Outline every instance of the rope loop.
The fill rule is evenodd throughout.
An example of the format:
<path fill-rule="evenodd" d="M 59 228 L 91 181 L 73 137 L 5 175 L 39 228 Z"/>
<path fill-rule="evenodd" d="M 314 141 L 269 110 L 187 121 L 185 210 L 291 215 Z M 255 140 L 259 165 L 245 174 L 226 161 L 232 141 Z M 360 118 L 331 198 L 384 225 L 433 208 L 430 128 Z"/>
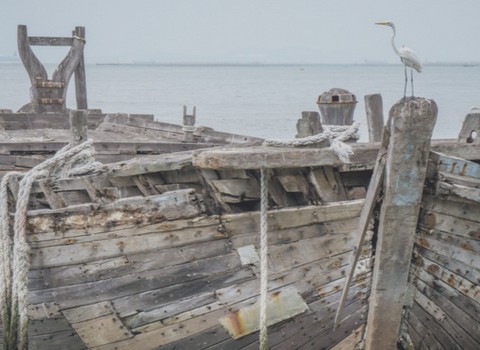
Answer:
<path fill-rule="evenodd" d="M 0 305 L 4 330 L 4 350 L 28 350 L 28 275 L 30 264 L 29 257 L 30 247 L 26 238 L 27 218 L 27 213 L 32 186 L 36 180 L 48 177 L 59 178 L 64 178 L 95 171 L 101 164 L 95 161 L 93 156 L 94 152 L 93 141 L 89 140 L 77 145 L 69 144 L 60 150 L 51 158 L 36 166 L 26 173 L 12 172 L 5 175 L 0 184 L 0 291 Z M 8 193 L 7 189 L 13 177 L 21 178 L 18 191 L 12 233 L 9 212 Z"/>
<path fill-rule="evenodd" d="M 300 147 L 320 143 L 326 140 L 328 140 L 330 144 L 330 148 L 334 151 L 342 162 L 348 162 L 350 157 L 353 153 L 351 146 L 344 142 L 348 140 L 358 140 L 359 136 L 358 132 L 360 123 L 355 121 L 350 125 L 343 126 L 331 125 L 332 126 L 323 125 L 324 131 L 318 134 L 301 138 L 291 140 L 267 139 L 263 142 L 263 145 L 275 147 L 289 147 L 287 146 Z"/>

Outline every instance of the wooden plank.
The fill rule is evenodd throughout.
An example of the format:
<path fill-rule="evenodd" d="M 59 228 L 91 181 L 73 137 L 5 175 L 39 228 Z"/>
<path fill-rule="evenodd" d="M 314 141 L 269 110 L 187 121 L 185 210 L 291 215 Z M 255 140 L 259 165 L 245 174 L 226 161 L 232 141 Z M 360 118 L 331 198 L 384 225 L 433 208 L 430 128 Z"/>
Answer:
<path fill-rule="evenodd" d="M 473 319 L 467 315 L 460 309 L 456 307 L 449 301 L 447 297 L 443 296 L 434 289 L 420 280 L 416 280 L 416 285 L 418 289 L 425 293 L 430 302 L 436 305 L 445 312 L 445 317 L 442 321 L 441 325 L 450 336 L 459 344 L 461 349 L 478 349 L 480 345 L 478 337 L 478 328 L 480 324 L 477 319 Z"/>
<path fill-rule="evenodd" d="M 431 158 L 437 165 L 438 171 L 445 172 L 451 174 L 470 177 L 477 179 L 480 179 L 480 164 L 460 158 L 456 157 L 435 152 L 431 153 Z"/>
<path fill-rule="evenodd" d="M 400 327 L 402 310 L 407 289 L 408 274 L 415 237 L 416 228 L 425 178 L 431 138 L 437 115 L 437 107 L 434 101 L 420 98 L 416 98 L 405 101 L 401 101 L 392 107 L 389 117 L 389 128 L 391 133 L 386 165 L 385 178 L 385 192 L 381 210 L 372 289 L 369 306 L 366 343 L 366 350 L 380 350 L 396 349 L 397 339 Z"/>
<path fill-rule="evenodd" d="M 326 165 L 335 166 L 341 165 L 342 163 L 331 149 L 292 148 L 271 147 L 257 146 L 253 146 L 246 148 L 218 148 L 210 151 L 206 150 L 193 152 L 193 164 L 200 168 L 222 169 L 223 168 L 241 169 L 280 168 L 290 168 L 312 166 L 322 166 Z M 372 159 L 372 155 L 378 151 L 378 147 L 374 149 L 367 147 L 353 147 L 354 155 L 351 156 L 350 163 L 367 163 L 368 159 Z"/>
<path fill-rule="evenodd" d="M 441 241 L 436 240 L 426 235 L 417 238 L 415 243 L 419 246 L 423 248 L 431 250 L 446 257 L 450 259 L 454 259 L 468 266 L 472 267 L 476 269 L 480 269 L 480 261 L 477 253 L 467 250 L 462 249 L 458 249 L 458 247 L 452 246 L 449 242 Z"/>
<path fill-rule="evenodd" d="M 94 319 L 73 324 L 72 326 L 84 343 L 89 348 L 108 344 L 126 339 L 132 338 L 133 334 L 125 327 L 120 319 L 114 314 L 103 316 Z"/>
<path fill-rule="evenodd" d="M 212 185 L 221 195 L 221 201 L 228 203 L 238 203 L 246 201 L 254 201 L 259 200 L 260 195 L 260 191 L 258 183 L 252 179 L 247 178 L 245 179 L 227 179 L 211 180 Z"/>
<path fill-rule="evenodd" d="M 455 349 L 453 348 L 446 348 L 445 345 L 447 344 L 442 344 L 435 336 L 439 333 L 435 333 L 424 325 L 414 313 L 409 313 L 408 318 L 408 323 L 410 332 L 408 333 L 414 335 L 414 338 L 418 338 L 416 349 L 435 349 L 442 350 Z"/>
<path fill-rule="evenodd" d="M 289 168 L 311 166 L 322 166 L 326 165 L 335 166 L 342 166 L 342 162 L 338 158 L 331 149 L 325 149 L 266 147 L 260 146 L 253 146 L 246 148 L 217 148 L 210 150 L 195 151 L 193 155 L 193 164 L 198 167 L 203 168 L 220 169 L 224 168 L 241 169 L 282 168 Z M 480 144 L 459 144 L 455 141 L 451 140 L 434 140 L 432 143 L 432 150 L 469 160 L 475 160 L 480 159 Z M 350 158 L 349 163 L 343 166 L 354 169 L 356 165 L 371 164 L 369 168 L 372 168 L 381 143 L 357 143 L 351 145 L 354 154 Z"/>
<path fill-rule="evenodd" d="M 82 52 L 78 60 L 77 65 L 74 72 L 75 84 L 75 90 L 77 106 L 77 109 L 83 110 L 87 110 L 88 106 L 87 99 L 86 80 L 84 56 Z M 73 32 L 73 36 L 78 40 L 85 40 L 85 27 L 76 26 Z"/>
<path fill-rule="evenodd" d="M 347 198 L 346 192 L 342 182 L 336 169 L 330 166 L 323 166 L 325 167 L 311 169 L 309 174 L 309 178 L 311 182 L 315 188 L 319 196 L 323 202 L 332 202 L 346 200 Z"/>
<path fill-rule="evenodd" d="M 29 211 L 29 224 L 36 238 L 30 242 L 34 247 L 45 247 L 65 244 L 65 239 L 75 239 L 76 243 L 81 243 L 112 239 L 112 235 L 119 238 L 158 232 L 173 234 L 173 238 L 181 244 L 187 244 L 218 237 L 220 232 L 211 229 L 211 225 L 222 225 L 224 230 L 232 237 L 243 234 L 258 233 L 259 212 L 252 212 L 223 215 L 220 221 L 217 216 L 205 217 L 199 216 L 202 208 L 198 204 L 191 207 L 183 207 L 182 202 L 196 204 L 193 190 L 181 190 L 174 192 L 166 193 L 156 196 L 131 198 L 118 200 L 117 206 L 113 204 L 99 210 L 98 205 L 87 204 L 55 210 L 45 210 Z M 358 216 L 364 200 L 330 203 L 317 206 L 307 206 L 300 208 L 288 208 L 269 211 L 268 216 L 271 229 L 284 230 L 307 225 L 322 224 L 324 232 L 331 232 L 336 229 L 340 232 L 342 226 L 338 227 L 338 220 L 344 221 L 349 225 L 348 219 L 352 219 Z M 284 233 L 279 236 L 279 240 L 290 241 L 289 237 Z M 198 240 L 191 241 L 196 231 Z M 161 212 L 164 217 L 157 217 L 157 211 Z M 68 230 L 60 229 L 67 225 Z M 222 234 L 220 238 L 228 237 Z M 89 215 L 92 211 L 96 215 Z M 183 212 L 178 211 L 181 207 Z"/>
<path fill-rule="evenodd" d="M 114 312 L 113 308 L 110 301 L 101 302 L 89 305 L 68 309 L 63 310 L 62 312 L 66 319 L 71 323 L 77 323 L 86 321 L 90 320 L 107 315 L 113 314 Z"/>
<path fill-rule="evenodd" d="M 446 350 L 451 349 L 460 349 L 462 348 L 446 331 L 442 326 L 442 322 L 439 322 L 428 312 L 423 309 L 422 306 L 415 302 L 412 308 L 407 314 L 407 321 L 408 323 L 413 316 L 422 324 L 423 324 L 425 328 L 431 331 L 439 341 L 445 348 Z M 417 290 L 417 295 L 421 294 L 421 292 Z M 448 321 L 443 324 L 443 325 L 447 326 Z"/>
<path fill-rule="evenodd" d="M 476 284 L 480 284 L 480 270 L 472 269 L 469 265 L 455 259 L 445 256 L 434 251 L 417 246 L 416 245 L 414 249 L 415 259 L 415 264 L 420 266 L 425 263 L 423 259 L 427 259 L 440 266 L 451 271 L 454 271 L 456 275 L 460 276 L 465 279 L 472 283 Z"/>
<path fill-rule="evenodd" d="M 478 221 L 478 217 L 477 213 L 480 209 L 480 203 L 474 203 L 470 202 L 468 203 L 451 201 L 442 198 L 431 196 L 427 194 L 424 197 L 422 205 L 425 211 L 436 213 L 441 213 L 441 214 L 450 216 L 454 219 L 466 220 L 475 222 Z M 476 230 L 471 230 L 474 232 Z"/>
<path fill-rule="evenodd" d="M 454 304 L 473 319 L 479 322 L 480 308 L 480 304 L 478 300 L 479 289 L 478 285 L 469 283 L 464 279 L 454 274 L 454 272 L 443 269 L 436 264 L 428 263 L 428 259 L 424 261 L 429 265 L 424 268 L 416 267 L 412 272 L 413 275 L 431 286 L 438 291 L 438 293 L 446 297 Z M 442 314 L 448 311 L 443 311 L 439 313 Z M 444 319 L 446 315 L 442 315 Z"/>
<path fill-rule="evenodd" d="M 351 333 L 343 340 L 332 348 L 332 350 L 349 350 L 354 349 L 359 345 L 362 340 L 365 329 L 364 325 L 361 325 Z"/>
<path fill-rule="evenodd" d="M 456 184 L 452 184 L 448 182 L 442 181 L 438 181 L 436 188 L 436 193 L 441 196 L 452 196 L 461 198 L 466 200 L 475 202 L 480 203 L 480 189 Z"/>
<path fill-rule="evenodd" d="M 41 350 L 64 349 L 66 344 L 68 344 L 68 350 L 83 350 L 87 347 L 85 345 L 78 335 L 72 330 L 67 330 L 48 334 L 44 334 L 32 336 L 29 336 L 28 341 L 29 349 Z"/>
<path fill-rule="evenodd" d="M 33 46 L 72 46 L 73 42 L 73 38 L 71 37 L 43 37 L 30 36 L 28 39 L 29 44 Z"/>
<path fill-rule="evenodd" d="M 371 94 L 364 97 L 367 121 L 369 136 L 369 142 L 380 142 L 382 137 L 382 131 L 384 126 L 383 107 L 383 103 L 381 94 Z"/>
<path fill-rule="evenodd" d="M 269 326 L 295 316 L 306 311 L 308 307 L 305 302 L 294 287 L 288 287 L 269 294 L 267 302 L 267 311 L 268 317 L 267 322 Z M 260 306 L 258 302 L 254 304 L 240 309 L 221 318 L 219 321 L 235 340 L 253 332 L 260 328 L 258 316 Z"/>
<path fill-rule="evenodd" d="M 62 197 L 55 192 L 55 185 L 51 178 L 47 178 L 47 179 L 40 180 L 37 182 L 40 188 L 43 192 L 51 208 L 54 209 L 61 208 L 66 206 L 64 201 Z"/>
<path fill-rule="evenodd" d="M 230 205 L 224 202 L 221 195 L 215 188 L 213 182 L 220 179 L 219 174 L 215 170 L 207 169 L 201 169 L 200 172 L 201 177 L 201 181 L 205 189 L 207 189 L 205 192 L 204 200 L 208 210 L 210 213 L 215 214 L 232 213 L 233 211 Z"/>
<path fill-rule="evenodd" d="M 128 176 L 148 173 L 164 171 L 178 170 L 191 165 L 192 159 L 191 152 L 178 152 L 180 153 L 158 155 L 154 156 L 144 156 L 140 158 L 136 158 L 129 161 L 110 165 L 107 169 L 107 174 L 119 177 L 122 176 Z"/>
<path fill-rule="evenodd" d="M 357 238 L 356 244 L 352 247 L 352 255 L 344 286 L 335 318 L 334 327 L 337 327 L 343 311 L 343 306 L 348 293 L 350 283 L 353 276 L 360 253 L 360 248 L 366 236 L 367 230 L 371 220 L 373 212 L 377 204 L 379 195 L 384 179 L 385 170 L 387 159 L 388 146 L 390 139 L 390 130 L 386 127 L 385 127 L 382 134 L 382 145 L 378 154 L 371 180 L 366 194 L 364 206 L 362 208 L 359 220 L 356 228 Z"/>

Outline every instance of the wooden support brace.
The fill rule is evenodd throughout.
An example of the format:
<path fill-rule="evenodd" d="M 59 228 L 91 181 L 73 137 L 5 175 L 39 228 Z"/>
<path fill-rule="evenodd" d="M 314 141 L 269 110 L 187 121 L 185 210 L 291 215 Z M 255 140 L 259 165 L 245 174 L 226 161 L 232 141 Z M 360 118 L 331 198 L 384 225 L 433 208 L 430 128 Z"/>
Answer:
<path fill-rule="evenodd" d="M 385 126 L 382 136 L 382 141 L 368 189 L 365 200 L 356 229 L 357 241 L 352 251 L 352 255 L 338 307 L 334 322 L 334 329 L 339 325 L 343 310 L 344 304 L 348 295 L 349 288 L 354 274 L 357 262 L 361 252 L 361 247 L 365 238 L 369 223 L 378 200 L 378 196 L 380 192 L 383 183 L 388 146 L 390 138 L 390 130 Z"/>
<path fill-rule="evenodd" d="M 387 156 L 385 176 L 385 192 L 381 210 L 374 270 L 367 323 L 366 350 L 395 350 L 400 327 L 403 308 L 408 289 L 407 282 L 415 237 L 427 166 L 431 138 L 437 115 L 437 107 L 434 101 L 422 98 L 402 99 L 393 106 L 389 116 L 391 133 Z"/>

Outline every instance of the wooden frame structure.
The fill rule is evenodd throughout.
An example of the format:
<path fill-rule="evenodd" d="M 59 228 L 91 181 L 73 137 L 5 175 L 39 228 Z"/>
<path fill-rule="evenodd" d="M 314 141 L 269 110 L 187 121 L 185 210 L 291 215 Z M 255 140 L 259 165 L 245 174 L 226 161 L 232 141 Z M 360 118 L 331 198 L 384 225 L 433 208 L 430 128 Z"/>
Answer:
<path fill-rule="evenodd" d="M 83 51 L 85 43 L 85 27 L 76 27 L 72 33 L 72 37 L 40 37 L 28 36 L 26 25 L 19 25 L 17 34 L 19 54 L 29 76 L 31 83 L 31 101 L 20 109 L 19 112 L 34 113 L 60 113 L 66 111 L 66 97 L 69 80 L 74 73 L 75 75 L 75 84 L 77 109 L 87 109 L 86 81 Z M 39 60 L 34 53 L 31 46 L 71 46 L 67 55 L 58 66 L 50 80 L 44 66 Z"/>

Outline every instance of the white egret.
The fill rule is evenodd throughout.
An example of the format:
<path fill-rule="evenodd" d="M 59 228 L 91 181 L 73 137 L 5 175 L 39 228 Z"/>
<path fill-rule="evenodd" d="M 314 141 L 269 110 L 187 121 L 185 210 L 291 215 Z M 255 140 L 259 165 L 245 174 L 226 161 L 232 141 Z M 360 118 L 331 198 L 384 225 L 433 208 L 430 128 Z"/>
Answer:
<path fill-rule="evenodd" d="M 422 65 L 420 61 L 415 52 L 408 48 L 402 45 L 403 46 L 396 48 L 394 40 L 396 33 L 394 22 L 386 22 L 377 22 L 374 24 L 381 25 L 389 26 L 393 29 L 393 34 L 391 38 L 392 47 L 395 52 L 400 58 L 405 67 L 405 76 L 404 97 L 406 96 L 407 80 L 408 82 L 407 71 L 407 65 L 411 70 L 411 80 L 412 96 L 414 95 L 413 82 L 413 69 L 420 73 L 422 70 Z"/>

